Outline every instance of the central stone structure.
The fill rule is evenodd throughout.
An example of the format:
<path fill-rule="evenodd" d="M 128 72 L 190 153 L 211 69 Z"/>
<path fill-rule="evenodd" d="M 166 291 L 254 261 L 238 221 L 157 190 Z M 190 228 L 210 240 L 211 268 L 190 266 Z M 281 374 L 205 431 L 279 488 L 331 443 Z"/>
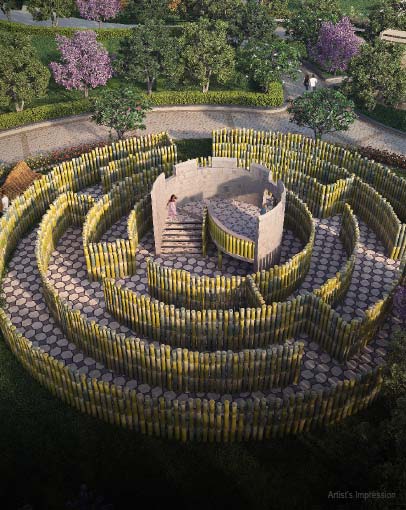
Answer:
<path fill-rule="evenodd" d="M 269 168 L 253 163 L 248 170 L 238 166 L 238 161 L 234 158 L 212 157 L 209 166 L 200 166 L 197 159 L 175 165 L 174 175 L 166 179 L 163 173 L 156 179 L 151 191 L 155 249 L 157 255 L 162 254 L 162 239 L 167 221 L 167 203 L 172 193 L 178 197 L 178 207 L 195 202 L 207 202 L 207 207 L 203 213 L 203 229 L 206 228 L 206 215 L 208 233 L 220 252 L 252 263 L 255 271 L 266 269 L 279 262 L 283 230 L 286 201 L 286 190 L 282 181 L 271 182 Z M 265 203 L 270 207 L 262 208 L 256 219 L 256 226 L 249 238 L 233 231 L 220 221 L 211 207 L 209 200 L 214 198 L 237 201 L 250 204 L 260 209 Z"/>

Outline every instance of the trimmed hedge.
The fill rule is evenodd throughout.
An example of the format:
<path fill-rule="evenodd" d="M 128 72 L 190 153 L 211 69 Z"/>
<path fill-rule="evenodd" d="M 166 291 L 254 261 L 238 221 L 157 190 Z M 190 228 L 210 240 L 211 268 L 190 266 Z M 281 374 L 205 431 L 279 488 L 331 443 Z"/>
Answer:
<path fill-rule="evenodd" d="M 205 93 L 197 91 L 168 91 L 156 92 L 150 97 L 153 106 L 174 105 L 210 104 L 217 105 L 235 105 L 261 107 L 277 107 L 282 105 L 284 101 L 283 90 L 281 83 L 271 83 L 270 90 L 267 94 L 261 93 L 241 91 L 216 91 Z M 36 122 L 84 113 L 90 112 L 91 106 L 89 99 L 81 99 L 81 100 L 45 105 L 27 109 L 21 112 L 13 112 L 0 114 L 0 129 L 8 129 Z"/>
<path fill-rule="evenodd" d="M 113 29 L 103 28 L 84 28 L 62 27 L 41 26 L 29 25 L 25 25 L 16 22 L 2 21 L 0 23 L 0 30 L 16 33 L 23 33 L 27 35 L 36 36 L 62 35 L 71 37 L 76 32 L 80 30 L 90 30 L 95 31 L 98 35 L 98 41 L 104 41 L 123 38 L 131 34 L 131 28 L 117 28 Z"/>
<path fill-rule="evenodd" d="M 402 110 L 379 104 L 379 102 L 373 110 L 368 110 L 362 107 L 358 107 L 361 113 L 362 113 L 368 117 L 390 127 L 406 132 L 406 110 Z"/>
<path fill-rule="evenodd" d="M 82 100 L 58 103 L 40 106 L 24 110 L 20 112 L 15 112 L 5 113 L 0 115 L 0 129 L 10 129 L 14 127 L 22 126 L 28 124 L 62 117 L 85 113 L 90 111 L 90 102 L 87 98 Z"/>
<path fill-rule="evenodd" d="M 276 82 L 270 85 L 268 93 L 241 91 L 210 91 L 206 93 L 198 91 L 165 91 L 152 93 L 151 99 L 153 106 L 174 105 L 212 104 L 217 105 L 237 105 L 261 107 L 277 107 L 283 105 L 284 99 L 282 83 Z"/>

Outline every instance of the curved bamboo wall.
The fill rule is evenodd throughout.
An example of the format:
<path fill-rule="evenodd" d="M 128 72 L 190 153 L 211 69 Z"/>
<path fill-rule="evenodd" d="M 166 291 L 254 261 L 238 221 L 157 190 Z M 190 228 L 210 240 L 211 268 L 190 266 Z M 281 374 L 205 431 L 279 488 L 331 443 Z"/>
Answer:
<path fill-rule="evenodd" d="M 223 129 L 213 132 L 213 156 L 236 157 L 240 159 L 240 164 L 246 167 L 253 161 L 266 165 L 271 169 L 273 178 L 280 178 L 285 181 L 286 186 L 298 193 L 309 205 L 313 213 L 322 217 L 333 213 L 340 202 L 350 201 L 355 211 L 357 205 L 355 197 L 364 197 L 367 189 L 371 190 L 369 198 L 376 197 L 370 204 L 376 207 L 374 212 L 379 215 L 379 204 L 385 210 L 379 216 L 385 216 L 383 224 L 372 218 L 370 210 L 360 209 L 360 213 L 364 213 L 365 222 L 368 214 L 370 222 L 374 221 L 374 226 L 378 228 L 377 232 L 385 246 L 389 257 L 399 260 L 403 258 L 406 253 L 406 180 L 399 177 L 387 167 L 364 158 L 357 154 L 319 140 L 315 141 L 299 134 L 253 131 L 255 130 L 231 130 Z M 339 177 L 339 172 L 349 172 L 356 175 L 359 180 L 354 180 L 350 177 L 338 180 L 335 184 L 330 184 L 324 189 L 314 183 L 310 194 L 307 190 L 307 186 L 303 183 L 304 192 L 297 188 L 299 181 L 308 181 L 312 175 L 321 180 L 320 171 L 326 163 L 334 166 L 335 177 Z M 289 173 L 292 169 L 301 174 L 290 181 Z M 315 172 L 314 168 L 321 168 Z"/>
<path fill-rule="evenodd" d="M 303 353 L 303 344 L 299 342 L 264 349 L 254 348 L 238 352 L 229 351 L 204 352 L 192 351 L 184 347 L 184 342 L 174 342 L 175 348 L 163 343 L 157 348 L 149 341 L 117 334 L 109 328 L 100 326 L 93 321 L 88 321 L 82 313 L 63 301 L 48 280 L 47 273 L 50 256 L 55 249 L 60 238 L 71 224 L 81 225 L 94 201 L 92 197 L 69 192 L 59 196 L 42 219 L 38 232 L 36 251 L 37 262 L 47 306 L 69 340 L 77 345 L 87 354 L 104 363 L 107 367 L 136 379 L 141 382 L 161 387 L 165 390 L 190 391 L 233 392 L 268 390 L 273 387 L 282 387 L 298 381 Z M 109 311 L 131 326 L 134 331 L 143 333 L 142 329 L 132 322 L 130 318 L 124 316 L 129 307 L 121 308 L 112 299 L 106 300 Z M 105 280 L 106 297 L 113 295 L 125 299 L 125 295 L 110 280 Z M 156 335 L 151 327 L 147 327 L 149 338 L 153 340 L 170 339 L 169 331 L 156 326 L 160 334 Z M 142 309 L 153 320 L 144 302 Z M 141 217 L 138 223 L 141 229 Z M 150 217 L 145 219 L 150 223 Z M 108 293 L 106 289 L 114 291 Z"/>
<path fill-rule="evenodd" d="M 8 345 L 27 371 L 56 396 L 80 411 L 118 425 L 143 433 L 182 440 L 221 441 L 261 440 L 295 434 L 338 422 L 364 408 L 374 400 L 382 384 L 381 368 L 350 381 L 339 382 L 331 389 L 299 393 L 281 399 L 249 398 L 232 402 L 228 397 L 222 402 L 207 398 L 178 399 L 171 393 L 156 397 L 141 391 L 90 378 L 73 370 L 43 351 L 18 332 L 4 311 L 0 308 L 0 328 Z M 100 180 L 98 160 L 84 157 L 82 165 L 68 164 L 33 184 L 26 192 L 15 200 L 0 221 L 0 267 L 2 275 L 10 256 L 22 236 L 37 223 L 57 197 L 65 191 L 75 191 Z M 383 318 L 390 303 L 391 293 L 397 284 L 395 280 L 392 290 L 367 311 L 365 319 L 347 324 L 321 299 L 311 294 L 303 296 L 303 305 L 309 307 L 303 327 L 330 352 L 342 352 L 344 357 L 348 357 L 368 341 Z M 109 338 L 105 337 L 105 348 L 96 352 L 96 346 L 82 331 L 77 333 L 77 338 L 88 351 L 109 359 L 115 370 L 122 370 L 124 355 L 121 359 Z M 342 165 L 345 161 L 348 167 L 352 159 L 338 148 L 334 150 L 327 144 L 315 144 L 305 139 L 292 136 L 289 143 L 312 146 L 317 157 L 327 153 L 334 164 Z M 77 225 L 91 204 L 81 197 L 70 215 L 70 221 Z M 279 308 L 285 321 L 292 315 L 293 302 L 272 304 L 272 308 Z M 397 190 L 389 186 L 390 177 L 379 182 L 376 187 L 386 197 Z M 257 285 L 251 280 L 249 299 L 258 302 Z M 370 179 L 377 179 L 381 174 L 372 166 Z M 351 247 L 353 229 L 349 224 L 348 231 L 348 242 Z M 280 336 L 284 334 L 279 325 L 271 323 Z M 402 245 L 400 240 L 395 246 L 402 254 Z M 152 382 L 160 378 L 151 372 Z M 57 228 L 62 230 L 67 225 L 61 222 Z M 95 324 L 90 324 L 89 331 L 93 331 Z M 51 235 L 47 243 L 55 242 Z M 399 199 L 399 207 L 406 202 Z M 403 265 L 398 278 L 405 270 Z M 76 311 L 69 316 L 79 316 Z M 127 342 L 125 354 L 129 355 Z"/>
<path fill-rule="evenodd" d="M 83 245 L 89 281 L 99 280 L 105 277 L 122 277 L 134 274 L 136 270 L 136 249 L 138 245 L 138 238 L 128 231 L 129 239 L 120 239 L 110 242 L 98 242 L 103 234 L 117 221 L 126 214 L 130 212 L 137 200 L 141 199 L 143 193 L 148 193 L 157 175 L 158 169 L 149 169 L 118 182 L 109 193 L 105 195 L 90 209 L 83 227 Z"/>
<path fill-rule="evenodd" d="M 168 268 L 149 260 L 147 262 L 149 294 L 160 301 L 189 309 L 203 310 L 208 309 L 237 309 L 245 305 L 245 277 L 219 277 L 195 276 L 184 270 Z M 290 259 L 284 264 L 260 271 L 251 275 L 267 304 L 285 299 L 296 290 L 307 274 L 310 264 L 314 242 L 315 230 L 311 213 L 305 204 L 291 192 L 287 192 L 287 199 L 285 213 L 285 225 L 294 232 L 306 244 L 303 250 Z M 202 228 L 208 228 L 206 223 Z M 205 239 L 207 243 L 207 233 Z"/>

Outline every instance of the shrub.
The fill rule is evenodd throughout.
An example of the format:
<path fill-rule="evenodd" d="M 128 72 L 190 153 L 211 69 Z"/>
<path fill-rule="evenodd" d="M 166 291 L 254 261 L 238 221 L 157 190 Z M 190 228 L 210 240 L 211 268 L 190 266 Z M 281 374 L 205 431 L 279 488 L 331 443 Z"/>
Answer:
<path fill-rule="evenodd" d="M 83 100 L 59 103 L 41 106 L 24 110 L 25 111 L 8 113 L 0 115 L 0 129 L 7 129 L 32 123 L 46 120 L 83 113 L 90 111 L 90 104 L 89 100 L 83 99 Z"/>
<path fill-rule="evenodd" d="M 53 27 L 24 25 L 14 22 L 0 21 L 0 31 L 7 31 L 15 33 L 23 33 L 27 35 L 38 36 L 61 35 L 71 37 L 75 34 L 74 33 L 82 29 L 63 27 Z M 127 36 L 131 35 L 131 28 L 103 29 L 104 28 L 94 30 L 97 32 L 99 41 L 105 41 L 113 39 L 121 39 Z"/>
<path fill-rule="evenodd" d="M 282 85 L 279 83 L 272 83 L 269 87 L 268 93 L 260 93 L 240 91 L 211 91 L 204 93 L 197 91 L 166 91 L 154 93 L 150 98 L 153 106 L 178 105 L 208 104 L 219 105 L 236 105 L 260 107 L 273 107 L 282 106 L 284 99 Z"/>
<path fill-rule="evenodd" d="M 357 152 L 368 159 L 372 159 L 378 162 L 388 166 L 403 170 L 406 170 L 406 158 L 404 155 L 383 150 L 371 147 L 357 147 Z"/>
<path fill-rule="evenodd" d="M 402 110 L 391 107 L 377 103 L 373 110 L 368 110 L 365 108 L 360 107 L 361 112 L 370 117 L 384 124 L 394 128 L 402 131 L 406 131 L 406 110 Z"/>

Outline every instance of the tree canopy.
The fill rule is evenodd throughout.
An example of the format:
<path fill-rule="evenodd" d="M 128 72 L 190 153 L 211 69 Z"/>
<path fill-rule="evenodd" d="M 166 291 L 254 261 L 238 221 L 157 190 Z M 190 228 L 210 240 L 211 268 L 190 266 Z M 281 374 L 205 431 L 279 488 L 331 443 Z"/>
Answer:
<path fill-rule="evenodd" d="M 29 0 L 27 4 L 27 8 L 32 15 L 34 20 L 40 21 L 51 20 L 53 26 L 57 26 L 60 17 L 68 17 L 75 11 L 75 0 Z"/>
<path fill-rule="evenodd" d="M 171 35 L 170 31 L 161 21 L 147 20 L 143 26 L 136 26 L 132 30 L 131 36 L 124 38 L 120 43 L 115 62 L 115 67 L 119 75 L 129 82 L 142 81 L 146 83 L 148 94 L 151 94 L 154 85 L 159 77 L 165 77 L 173 80 L 177 80 L 181 74 L 182 68 L 179 56 L 178 45 L 178 40 Z"/>
<path fill-rule="evenodd" d="M 102 22 L 112 18 L 115 18 L 122 8 L 121 0 L 76 0 L 76 4 L 78 8 L 80 15 L 84 18 L 89 20 L 93 20 L 98 22 L 100 27 Z"/>
<path fill-rule="evenodd" d="M 329 88 L 322 88 L 312 92 L 306 92 L 301 96 L 293 100 L 288 109 L 290 116 L 290 121 L 296 123 L 297 125 L 310 128 L 314 133 L 316 139 L 321 138 L 323 134 L 347 130 L 354 121 L 356 117 L 354 111 L 354 103 L 340 92 Z"/>
<path fill-rule="evenodd" d="M 69 90 L 75 89 L 84 91 L 85 97 L 87 97 L 89 88 L 95 88 L 101 85 L 105 85 L 112 76 L 112 68 L 109 54 L 102 44 L 98 43 L 96 39 L 98 35 L 93 31 L 77 31 L 72 38 L 58 35 L 56 37 L 58 48 L 61 54 L 62 62 L 51 62 L 50 67 L 53 73 L 55 81 Z"/>
<path fill-rule="evenodd" d="M 347 71 L 348 78 L 344 85 L 344 90 L 346 94 L 351 96 L 357 103 L 369 110 L 374 109 L 378 101 L 391 106 L 395 105 L 406 100 L 406 69 L 402 66 L 403 48 L 401 45 L 395 45 L 377 39 L 374 44 L 368 44 L 366 43 L 361 46 L 359 54 L 354 57 L 349 63 Z"/>
<path fill-rule="evenodd" d="M 406 2 L 403 0 L 378 0 L 377 2 L 373 3 L 369 9 L 369 23 L 367 29 L 367 34 L 372 38 L 377 36 L 386 29 L 393 29 L 406 30 Z"/>
<path fill-rule="evenodd" d="M 325 21 L 330 21 L 337 23 L 343 16 L 339 5 L 338 0 L 301 0 L 300 5 L 291 15 L 287 22 L 287 32 L 292 39 L 299 40 L 308 45 L 313 45 L 316 43 L 321 25 Z"/>
<path fill-rule="evenodd" d="M 275 37 L 264 39 L 250 39 L 247 44 L 243 46 L 239 53 L 239 64 L 266 93 L 271 82 L 280 81 L 285 77 L 296 78 L 300 67 L 300 52 L 297 46 Z"/>
<path fill-rule="evenodd" d="M 330 72 L 345 71 L 350 61 L 359 51 L 363 40 L 355 34 L 355 29 L 348 17 L 345 17 L 335 24 L 329 21 L 322 23 L 319 33 L 317 42 L 314 47 L 308 50 L 313 59 L 321 65 L 321 67 Z"/>
<path fill-rule="evenodd" d="M 49 82 L 50 77 L 50 73 L 46 66 L 41 63 L 36 52 L 31 43 L 31 37 L 16 33 L 4 32 L 0 32 L 0 46 L 2 49 L 0 53 L 0 104 L 8 107 L 12 104 L 18 112 L 23 109 L 25 104 L 31 103 L 34 98 L 45 96 Z"/>
<path fill-rule="evenodd" d="M 92 109 L 93 113 L 92 118 L 97 124 L 105 126 L 116 131 L 118 138 L 122 138 L 127 131 L 137 129 L 145 129 L 144 121 L 147 113 L 151 108 L 149 101 L 141 94 L 127 87 L 113 90 L 103 90 L 100 95 L 92 99 Z"/>
<path fill-rule="evenodd" d="M 227 24 L 222 21 L 211 21 L 206 18 L 202 18 L 196 23 L 187 25 L 184 30 L 181 41 L 182 54 L 186 73 L 200 84 L 203 92 L 208 92 L 211 80 L 215 78 L 219 83 L 223 83 L 232 76 L 234 70 L 235 60 L 235 54 L 234 49 L 227 43 Z"/>

